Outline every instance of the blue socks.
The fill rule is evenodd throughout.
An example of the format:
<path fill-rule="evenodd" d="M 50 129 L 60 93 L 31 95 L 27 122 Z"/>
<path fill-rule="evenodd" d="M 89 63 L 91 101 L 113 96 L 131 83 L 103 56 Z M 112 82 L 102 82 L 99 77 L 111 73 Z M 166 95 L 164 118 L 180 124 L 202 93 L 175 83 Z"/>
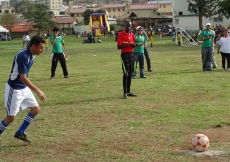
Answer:
<path fill-rule="evenodd" d="M 2 120 L 0 124 L 0 136 L 2 134 L 5 129 L 6 129 L 8 125 L 3 121 L 5 120 Z"/>
<path fill-rule="evenodd" d="M 18 130 L 17 133 L 19 134 L 23 134 L 26 130 L 33 120 L 35 116 L 29 112 L 25 118 L 22 124 Z"/>

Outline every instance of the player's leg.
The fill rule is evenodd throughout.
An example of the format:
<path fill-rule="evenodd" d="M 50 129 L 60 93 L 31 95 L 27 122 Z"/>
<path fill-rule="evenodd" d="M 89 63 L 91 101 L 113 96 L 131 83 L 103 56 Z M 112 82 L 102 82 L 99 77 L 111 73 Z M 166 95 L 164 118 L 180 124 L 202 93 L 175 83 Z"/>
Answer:
<path fill-rule="evenodd" d="M 64 56 L 64 54 L 59 54 L 59 58 L 58 56 L 59 60 L 59 61 L 61 65 L 63 72 L 64 78 L 69 78 L 68 73 L 67 67 L 66 64 L 66 60 Z"/>
<path fill-rule="evenodd" d="M 127 58 L 128 54 L 121 54 L 121 61 L 122 65 L 123 77 L 122 84 L 123 82 L 123 98 L 125 99 L 129 98 L 127 96 L 127 84 L 128 74 L 129 62 L 127 62 Z"/>
<path fill-rule="evenodd" d="M 15 90 L 8 85 L 8 83 L 6 83 L 5 90 L 5 97 L 4 102 L 6 110 L 6 115 L 5 119 L 0 122 L 0 135 L 5 131 L 9 124 L 13 122 L 16 116 L 16 115 L 19 111 L 20 105 L 23 99 L 21 95 L 22 93 L 22 91 L 20 90 Z"/>
<path fill-rule="evenodd" d="M 134 69 L 132 73 L 132 78 L 135 79 L 136 77 L 136 72 L 138 60 L 138 53 L 134 53 L 134 61 L 135 59 L 134 64 Z"/>
<path fill-rule="evenodd" d="M 56 68 L 58 63 L 58 54 L 53 53 L 52 58 L 51 72 L 51 79 L 53 79 L 55 75 Z"/>
<path fill-rule="evenodd" d="M 128 69 L 127 84 L 127 96 L 132 96 L 133 97 L 138 95 L 134 94 L 130 91 L 131 89 L 132 73 L 134 70 L 134 62 L 135 62 L 133 53 L 132 52 L 129 56 L 129 60 L 128 58 L 130 64 L 129 65 Z"/>
<path fill-rule="evenodd" d="M 21 104 L 22 111 L 23 110 L 27 108 L 30 108 L 30 111 L 26 116 L 24 120 L 19 128 L 15 134 L 14 137 L 24 141 L 27 142 L 31 142 L 31 141 L 27 136 L 25 133 L 25 132 L 30 125 L 33 120 L 38 113 L 39 113 L 40 109 L 39 105 L 38 104 L 36 99 L 31 91 L 27 86 L 24 90 L 24 94 L 27 94 L 24 97 L 24 99 Z"/>
<path fill-rule="evenodd" d="M 140 73 L 140 78 L 146 78 L 146 76 L 144 74 L 144 54 L 140 54 L 139 59 Z"/>

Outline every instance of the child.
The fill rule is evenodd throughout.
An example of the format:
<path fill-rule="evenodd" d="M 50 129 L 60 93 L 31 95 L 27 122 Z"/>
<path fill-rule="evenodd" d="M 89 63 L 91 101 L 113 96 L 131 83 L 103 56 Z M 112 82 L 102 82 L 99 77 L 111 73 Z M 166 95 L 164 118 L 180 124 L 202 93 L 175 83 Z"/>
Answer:
<path fill-rule="evenodd" d="M 46 50 L 48 50 L 48 40 L 46 36 L 45 39 Z"/>
<path fill-rule="evenodd" d="M 163 33 L 162 31 L 159 32 L 160 36 L 160 39 L 162 39 Z"/>
<path fill-rule="evenodd" d="M 178 46 L 181 46 L 181 35 L 179 31 L 177 34 L 178 44 Z"/>
<path fill-rule="evenodd" d="M 151 47 L 152 47 L 154 39 L 154 31 L 151 30 L 150 35 L 150 39 Z"/>

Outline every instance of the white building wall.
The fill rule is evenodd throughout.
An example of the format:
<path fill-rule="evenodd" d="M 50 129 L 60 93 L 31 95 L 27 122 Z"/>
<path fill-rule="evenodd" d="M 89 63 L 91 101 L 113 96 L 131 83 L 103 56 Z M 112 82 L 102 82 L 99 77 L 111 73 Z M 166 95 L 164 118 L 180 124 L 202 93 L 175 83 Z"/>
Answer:
<path fill-rule="evenodd" d="M 188 10 L 188 4 L 187 0 L 172 0 L 173 25 L 173 26 L 177 27 L 181 27 L 185 29 L 192 30 L 199 30 L 199 21 L 198 16 L 194 16 L 194 13 L 192 13 L 189 11 Z M 218 25 L 220 24 L 225 27 L 228 27 L 230 24 L 230 19 L 226 19 L 225 16 L 222 21 L 217 21 L 218 15 L 214 15 L 216 16 L 208 17 L 210 18 L 203 17 L 203 20 L 202 25 L 204 29 L 206 25 L 208 22 L 215 26 L 217 23 Z M 178 15 L 181 11 L 182 15 Z"/>

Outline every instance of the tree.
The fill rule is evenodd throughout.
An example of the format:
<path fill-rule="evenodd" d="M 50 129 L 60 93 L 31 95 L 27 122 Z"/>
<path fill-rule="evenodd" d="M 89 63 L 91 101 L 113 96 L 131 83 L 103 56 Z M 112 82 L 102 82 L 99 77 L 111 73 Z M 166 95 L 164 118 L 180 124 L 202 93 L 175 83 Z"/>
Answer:
<path fill-rule="evenodd" d="M 229 8 L 230 10 L 230 5 L 229 0 L 221 0 L 223 1 L 219 1 L 218 4 L 219 7 L 218 12 L 220 16 L 225 16 L 228 20 L 230 16 L 230 12 Z"/>
<path fill-rule="evenodd" d="M 49 10 L 49 7 L 47 5 L 43 4 L 34 4 L 35 8 L 38 9 L 42 9 Z"/>
<path fill-rule="evenodd" d="M 52 26 L 56 25 L 56 21 L 55 23 L 51 18 L 51 17 L 48 12 L 44 9 L 37 9 L 30 11 L 26 17 L 29 23 L 30 21 L 33 27 L 34 28 L 38 28 L 40 33 L 40 30 L 46 30 L 50 28 Z"/>
<path fill-rule="evenodd" d="M 99 9 L 94 12 L 95 13 L 106 13 L 106 11 L 102 9 Z"/>
<path fill-rule="evenodd" d="M 89 24 L 90 19 L 90 15 L 94 13 L 94 11 L 90 9 L 86 9 L 88 10 L 85 10 L 84 14 L 83 12 L 84 22 L 85 24 Z"/>
<path fill-rule="evenodd" d="M 220 0 L 188 0 L 186 1 L 190 4 L 188 4 L 188 11 L 190 11 L 192 13 L 198 14 L 199 18 L 199 27 L 201 31 L 203 29 L 202 22 L 202 17 L 205 16 L 206 18 L 214 15 L 217 14 L 217 9 L 218 1 Z"/>
<path fill-rule="evenodd" d="M 34 3 L 33 5 L 30 1 L 26 0 L 23 0 L 21 1 L 15 5 L 15 12 L 17 13 L 21 13 L 24 17 L 28 14 L 27 13 L 35 9 Z"/>
<path fill-rule="evenodd" d="M 16 24 L 18 20 L 15 14 L 7 13 L 8 14 L 3 14 L 1 18 L 1 24 L 6 26 L 9 27 L 9 31 L 12 31 L 14 25 Z"/>

